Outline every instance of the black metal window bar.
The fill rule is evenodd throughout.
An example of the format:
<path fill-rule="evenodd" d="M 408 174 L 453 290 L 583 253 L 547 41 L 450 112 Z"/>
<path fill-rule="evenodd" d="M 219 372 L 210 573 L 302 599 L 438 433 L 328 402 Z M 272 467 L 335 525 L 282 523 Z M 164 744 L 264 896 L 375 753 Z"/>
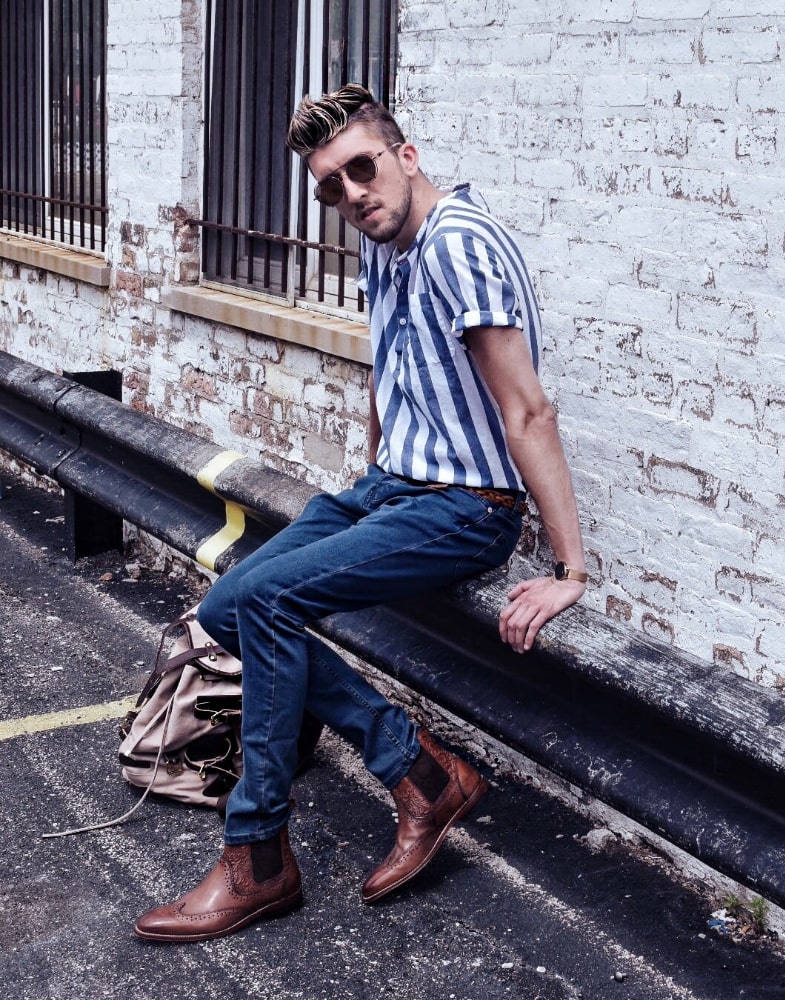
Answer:
<path fill-rule="evenodd" d="M 328 91 L 350 80 L 365 84 L 388 106 L 394 89 L 396 49 L 396 0 L 253 0 L 239 0 L 231 5 L 209 0 L 207 10 L 208 47 L 206 73 L 208 88 L 205 134 L 204 218 L 190 220 L 203 228 L 202 253 L 203 276 L 209 281 L 287 298 L 297 297 L 336 306 L 363 309 L 362 295 L 347 285 L 358 273 L 358 239 L 334 211 L 315 204 L 306 168 L 284 146 L 290 115 L 301 93 Z M 311 50 L 322 53 L 315 60 Z"/>
<path fill-rule="evenodd" d="M 15 233 L 34 236 L 82 248 L 104 251 L 107 210 L 105 192 L 106 146 L 106 0 L 15 0 L 0 3 L 0 226 Z"/>

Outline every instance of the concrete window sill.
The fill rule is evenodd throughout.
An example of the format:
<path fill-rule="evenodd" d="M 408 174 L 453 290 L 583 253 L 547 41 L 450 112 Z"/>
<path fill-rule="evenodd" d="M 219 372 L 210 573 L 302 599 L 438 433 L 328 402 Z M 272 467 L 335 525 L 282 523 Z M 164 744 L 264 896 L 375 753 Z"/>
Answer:
<path fill-rule="evenodd" d="M 363 364 L 371 364 L 368 328 L 362 324 L 297 307 L 254 299 L 222 290 L 198 286 L 188 287 L 168 287 L 162 293 L 162 303 L 171 310 L 184 313 L 214 322 L 229 325 L 277 339 L 306 346 L 345 359 Z"/>
<path fill-rule="evenodd" d="M 28 266 L 52 272 L 76 280 L 103 287 L 108 287 L 110 280 L 110 268 L 102 256 L 81 250 L 46 244 L 14 235 L 0 233 L 0 257 Z"/>

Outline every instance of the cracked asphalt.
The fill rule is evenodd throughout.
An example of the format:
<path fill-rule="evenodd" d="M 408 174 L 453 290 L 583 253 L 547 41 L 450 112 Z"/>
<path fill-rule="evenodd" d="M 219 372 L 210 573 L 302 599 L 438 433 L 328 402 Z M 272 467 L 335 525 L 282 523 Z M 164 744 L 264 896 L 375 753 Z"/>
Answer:
<path fill-rule="evenodd" d="M 293 915 L 251 927 L 230 938 L 193 946 L 153 946 L 134 939 L 130 929 L 137 914 L 192 887 L 212 865 L 220 852 L 221 828 L 216 814 L 150 798 L 123 826 L 59 839 L 42 839 L 42 834 L 113 818 L 133 806 L 140 794 L 122 781 L 117 764 L 117 721 L 111 718 L 75 723 L 74 709 L 108 705 L 137 693 L 151 665 L 162 626 L 196 599 L 195 581 L 151 571 L 129 576 L 126 558 L 117 552 L 72 563 L 66 558 L 62 500 L 0 471 L 0 707 L 2 711 L 0 829 L 3 863 L 0 879 L 0 969 L 5 1000 L 92 1000 L 107 996 L 130 996 L 140 1000 L 203 998 L 462 1000 L 712 1000 L 785 998 L 785 958 L 779 944 L 768 940 L 735 942 L 708 929 L 707 920 L 718 904 L 683 883 L 667 865 L 615 841 L 593 851 L 587 841 L 591 823 L 528 782 L 486 769 L 493 788 L 474 815 L 451 836 L 433 864 L 406 888 L 371 907 L 360 902 L 361 881 L 389 848 L 393 834 L 392 799 L 366 773 L 354 753 L 329 733 L 322 739 L 314 766 L 296 783 L 291 838 L 303 875 L 307 904 Z"/>

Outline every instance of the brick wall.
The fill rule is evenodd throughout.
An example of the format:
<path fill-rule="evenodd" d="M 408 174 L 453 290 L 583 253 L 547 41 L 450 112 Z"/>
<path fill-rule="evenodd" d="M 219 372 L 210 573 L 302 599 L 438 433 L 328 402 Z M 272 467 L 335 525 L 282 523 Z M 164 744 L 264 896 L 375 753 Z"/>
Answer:
<path fill-rule="evenodd" d="M 785 510 L 785 311 L 783 307 L 785 215 L 785 81 L 781 67 L 785 16 L 772 0 L 741 3 L 709 0 L 570 0 L 428 3 L 403 0 L 399 94 L 403 113 L 426 167 L 439 184 L 472 181 L 484 190 L 493 209 L 519 233 L 543 306 L 547 344 L 542 379 L 556 401 L 578 491 L 596 585 L 588 601 L 633 627 L 770 684 L 785 679 L 782 521 Z"/>
<path fill-rule="evenodd" d="M 781 539 L 785 488 L 785 336 L 783 318 L 785 223 L 783 14 L 774 0 L 603 0 L 590 4 L 577 0 L 400 0 L 399 117 L 421 150 L 423 166 L 437 183 L 475 182 L 522 242 L 542 305 L 546 336 L 543 381 L 556 404 L 582 510 L 593 581 L 587 603 L 643 632 L 768 684 L 785 683 L 785 553 Z M 8 262 L 0 263 L 0 343 L 3 348 L 51 369 L 121 368 L 127 402 L 332 490 L 349 481 L 365 464 L 367 370 L 321 353 L 171 312 L 161 304 L 162 288 L 198 281 L 198 235 L 185 221 L 200 208 L 202 13 L 200 0 L 165 0 L 157 5 L 109 0 L 109 162 L 111 287 L 106 291 Z M 549 564 L 535 517 L 521 543 L 526 554 Z"/>

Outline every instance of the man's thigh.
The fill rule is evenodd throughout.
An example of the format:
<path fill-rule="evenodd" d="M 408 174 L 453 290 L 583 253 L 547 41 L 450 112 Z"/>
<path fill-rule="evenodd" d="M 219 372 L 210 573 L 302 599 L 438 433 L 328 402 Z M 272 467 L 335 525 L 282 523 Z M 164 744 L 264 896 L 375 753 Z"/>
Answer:
<path fill-rule="evenodd" d="M 376 506 L 343 530 L 320 534 L 311 528 L 311 541 L 261 560 L 244 575 L 241 586 L 245 596 L 289 607 L 304 624 L 340 610 L 349 610 L 397 599 L 440 587 L 504 563 L 514 549 L 519 534 L 520 518 L 505 509 L 487 504 L 463 489 L 411 491 L 381 498 Z"/>

